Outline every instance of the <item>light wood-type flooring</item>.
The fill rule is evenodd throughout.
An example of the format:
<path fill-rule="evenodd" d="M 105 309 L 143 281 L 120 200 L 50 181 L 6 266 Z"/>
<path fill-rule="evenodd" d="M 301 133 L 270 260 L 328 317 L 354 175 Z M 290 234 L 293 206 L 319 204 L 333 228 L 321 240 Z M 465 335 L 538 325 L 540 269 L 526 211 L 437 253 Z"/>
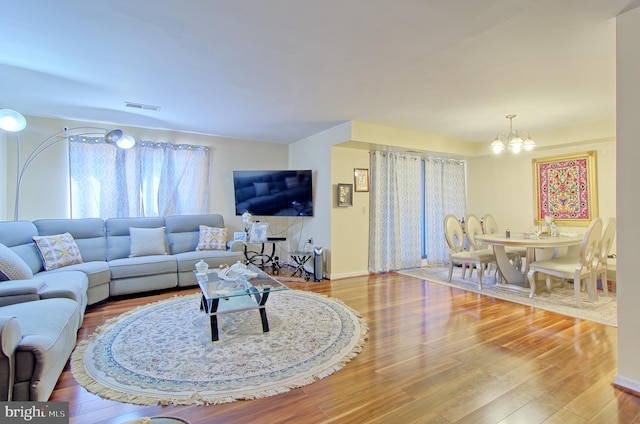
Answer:
<path fill-rule="evenodd" d="M 611 386 L 616 372 L 618 329 L 471 293 L 395 273 L 387 273 L 324 282 L 288 283 L 291 288 L 318 292 L 341 300 L 361 313 L 370 328 L 368 340 L 361 353 L 341 370 L 326 378 L 287 393 L 262 399 L 207 406 L 139 406 L 100 399 L 76 383 L 67 366 L 50 400 L 70 402 L 71 423 L 118 423 L 141 416 L 177 416 L 193 423 L 446 423 L 640 423 L 640 399 Z M 137 306 L 172 296 L 176 291 L 114 301 L 88 308 L 78 339 L 85 339 L 106 320 Z M 196 293 L 198 289 L 186 289 L 178 294 Z"/>

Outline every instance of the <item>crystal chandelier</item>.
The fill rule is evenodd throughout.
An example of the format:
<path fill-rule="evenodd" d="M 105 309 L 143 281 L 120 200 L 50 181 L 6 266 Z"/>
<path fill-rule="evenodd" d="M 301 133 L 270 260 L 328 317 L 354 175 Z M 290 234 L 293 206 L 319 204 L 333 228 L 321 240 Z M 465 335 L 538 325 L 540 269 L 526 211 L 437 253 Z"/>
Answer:
<path fill-rule="evenodd" d="M 517 130 L 513 130 L 512 121 L 516 116 L 514 113 L 506 116 L 510 123 L 509 134 L 498 133 L 495 140 L 491 143 L 490 147 L 493 152 L 499 154 L 507 148 L 514 153 L 518 153 L 523 149 L 530 152 L 536 145 L 534 141 L 531 138 L 528 132 L 517 133 L 519 132 Z M 522 140 L 524 135 L 526 135 L 526 139 Z"/>

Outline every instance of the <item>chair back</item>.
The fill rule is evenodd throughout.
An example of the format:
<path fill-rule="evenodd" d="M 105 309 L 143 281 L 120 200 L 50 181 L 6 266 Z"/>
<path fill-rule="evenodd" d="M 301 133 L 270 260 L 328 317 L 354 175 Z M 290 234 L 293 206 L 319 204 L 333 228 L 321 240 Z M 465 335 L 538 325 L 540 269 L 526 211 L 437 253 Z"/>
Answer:
<path fill-rule="evenodd" d="M 495 220 L 491 214 L 485 214 L 483 218 L 484 225 L 483 230 L 485 234 L 498 234 L 499 230 L 497 224 Z"/>
<path fill-rule="evenodd" d="M 484 248 L 484 246 L 476 242 L 475 237 L 483 234 L 482 227 L 480 221 L 475 215 L 471 214 L 466 219 L 465 231 L 467 236 L 467 241 L 472 251 L 473 250 L 480 250 Z"/>
<path fill-rule="evenodd" d="M 602 236 L 599 259 L 601 263 L 605 263 L 606 264 L 609 253 L 613 244 L 616 232 L 616 218 L 609 218 L 606 226 L 603 232 Z"/>
<path fill-rule="evenodd" d="M 594 218 L 588 228 L 584 236 L 579 253 L 579 258 L 582 266 L 590 267 L 595 259 L 599 257 L 600 253 L 600 247 L 602 232 L 602 218 Z"/>
<path fill-rule="evenodd" d="M 463 247 L 464 241 L 464 236 L 462 227 L 459 221 L 455 216 L 450 214 L 445 217 L 445 238 L 447 243 L 449 247 L 452 251 L 461 251 L 465 248 Z"/>

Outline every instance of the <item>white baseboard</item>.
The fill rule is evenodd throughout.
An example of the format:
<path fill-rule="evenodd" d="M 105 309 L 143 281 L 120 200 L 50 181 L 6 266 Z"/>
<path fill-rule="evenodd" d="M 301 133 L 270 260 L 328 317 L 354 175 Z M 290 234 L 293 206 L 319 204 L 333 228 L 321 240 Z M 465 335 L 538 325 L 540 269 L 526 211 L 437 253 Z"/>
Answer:
<path fill-rule="evenodd" d="M 635 393 L 640 393 L 640 382 L 626 377 L 620 376 L 618 373 L 614 378 L 614 385 L 619 387 L 625 389 L 629 390 Z"/>
<path fill-rule="evenodd" d="M 365 276 L 370 274 L 366 271 L 364 272 L 362 271 L 358 272 L 349 273 L 337 274 L 333 274 L 327 275 L 329 274 L 325 273 L 325 278 L 332 280 L 352 277 Z"/>

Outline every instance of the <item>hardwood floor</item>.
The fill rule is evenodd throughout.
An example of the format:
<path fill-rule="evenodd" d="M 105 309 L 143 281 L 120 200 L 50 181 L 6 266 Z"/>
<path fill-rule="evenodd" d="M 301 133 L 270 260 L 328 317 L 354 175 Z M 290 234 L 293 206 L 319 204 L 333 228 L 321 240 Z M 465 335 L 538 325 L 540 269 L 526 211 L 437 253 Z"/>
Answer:
<path fill-rule="evenodd" d="M 142 416 L 177 416 L 194 423 L 564 423 L 640 423 L 640 399 L 612 387 L 616 366 L 617 329 L 483 296 L 392 273 L 317 283 L 287 283 L 291 288 L 314 291 L 338 298 L 362 314 L 370 327 L 369 338 L 362 352 L 341 370 L 324 379 L 281 395 L 255 400 L 208 406 L 139 406 L 103 400 L 89 393 L 75 382 L 67 366 L 50 400 L 70 402 L 71 423 L 116 423 Z M 78 339 L 85 339 L 106 320 L 139 305 L 172 296 L 176 292 L 114 301 L 88 309 Z M 198 289 L 179 292 L 185 295 Z"/>

